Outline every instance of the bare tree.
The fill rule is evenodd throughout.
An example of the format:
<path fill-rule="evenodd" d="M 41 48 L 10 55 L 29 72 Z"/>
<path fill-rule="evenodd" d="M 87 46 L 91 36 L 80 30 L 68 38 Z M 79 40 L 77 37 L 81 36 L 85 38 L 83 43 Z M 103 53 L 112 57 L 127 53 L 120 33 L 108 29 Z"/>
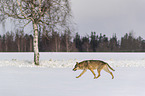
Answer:
<path fill-rule="evenodd" d="M 52 29 L 54 30 L 55 27 L 60 28 L 60 27 L 64 27 L 68 22 L 67 22 L 69 18 L 70 14 L 70 7 L 69 0 L 0 0 L 0 15 L 3 20 L 3 17 L 8 18 L 6 17 L 11 17 L 15 19 L 18 19 L 25 22 L 24 27 L 30 23 L 32 23 L 33 27 L 33 41 L 34 57 L 34 61 L 36 65 L 39 65 L 39 57 L 38 40 L 38 25 L 40 25 L 42 29 L 43 28 L 48 29 L 49 31 Z"/>
<path fill-rule="evenodd" d="M 65 30 L 64 34 L 61 36 L 63 44 L 62 45 L 66 48 L 62 48 L 65 50 L 63 51 L 70 52 L 71 50 L 71 46 L 72 48 L 71 44 L 72 42 L 71 41 L 72 37 L 71 39 L 71 33 L 69 29 L 68 29 L 66 30 Z"/>

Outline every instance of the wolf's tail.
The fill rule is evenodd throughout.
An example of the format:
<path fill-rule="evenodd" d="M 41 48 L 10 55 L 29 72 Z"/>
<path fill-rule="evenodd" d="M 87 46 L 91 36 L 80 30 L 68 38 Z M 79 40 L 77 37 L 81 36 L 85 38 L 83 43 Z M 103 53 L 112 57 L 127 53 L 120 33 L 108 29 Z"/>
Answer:
<path fill-rule="evenodd" d="M 116 71 L 111 67 L 109 66 L 111 65 L 107 64 L 109 68 L 113 71 Z"/>

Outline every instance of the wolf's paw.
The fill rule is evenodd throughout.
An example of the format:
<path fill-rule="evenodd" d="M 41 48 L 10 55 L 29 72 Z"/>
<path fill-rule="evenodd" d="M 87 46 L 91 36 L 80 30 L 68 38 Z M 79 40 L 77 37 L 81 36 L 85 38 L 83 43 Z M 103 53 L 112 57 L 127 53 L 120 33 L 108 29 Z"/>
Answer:
<path fill-rule="evenodd" d="M 79 76 L 75 77 L 78 78 L 79 78 Z"/>
<path fill-rule="evenodd" d="M 94 79 L 97 79 L 97 77 L 94 77 Z"/>

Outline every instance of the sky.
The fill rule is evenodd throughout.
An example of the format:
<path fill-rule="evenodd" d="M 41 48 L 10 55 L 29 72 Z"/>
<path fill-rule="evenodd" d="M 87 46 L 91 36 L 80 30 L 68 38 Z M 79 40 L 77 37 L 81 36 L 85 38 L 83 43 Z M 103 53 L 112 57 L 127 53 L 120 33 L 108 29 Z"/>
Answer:
<path fill-rule="evenodd" d="M 71 0 L 71 4 L 73 19 L 72 18 L 74 25 L 74 31 L 72 34 L 74 36 L 77 31 L 81 36 L 86 36 L 91 34 L 91 32 L 95 32 L 99 35 L 100 33 L 104 34 L 108 37 L 111 38 L 115 33 L 119 40 L 120 39 L 127 33 L 132 32 L 135 38 L 136 37 L 141 36 L 144 40 L 145 38 L 145 0 Z M 7 22 L 6 26 L 5 31 L 13 29 L 12 25 L 15 25 L 12 23 Z M 24 31 L 27 33 L 32 33 L 33 35 L 33 31 L 32 28 L 29 27 L 31 26 L 27 26 Z M 1 25 L 0 27 L 0 30 L 4 31 L 4 28 L 3 30 Z"/>
<path fill-rule="evenodd" d="M 144 40 L 145 38 L 145 0 L 71 0 L 72 12 L 74 18 L 73 19 L 73 20 L 75 24 L 75 32 L 77 32 L 81 35 L 84 36 L 89 35 L 92 33 L 90 32 L 95 32 L 99 35 L 101 33 L 106 35 L 106 36 L 111 38 L 114 35 L 112 34 L 116 34 L 118 38 L 124 37 L 123 36 L 127 33 L 132 32 L 135 38 L 136 37 L 141 36 Z"/>

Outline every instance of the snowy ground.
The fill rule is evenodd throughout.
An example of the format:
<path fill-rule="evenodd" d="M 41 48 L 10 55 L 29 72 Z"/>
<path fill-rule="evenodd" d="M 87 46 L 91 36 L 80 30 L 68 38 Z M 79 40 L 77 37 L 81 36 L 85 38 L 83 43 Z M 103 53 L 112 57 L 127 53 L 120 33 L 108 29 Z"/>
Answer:
<path fill-rule="evenodd" d="M 145 94 L 145 90 L 144 92 L 145 86 L 145 53 L 41 53 L 40 56 L 41 56 L 40 61 L 40 67 L 34 65 L 33 62 L 33 53 L 0 53 L 0 95 L 3 96 L 59 96 L 91 96 L 89 95 L 96 96 L 144 96 Z M 101 76 L 97 79 L 94 80 L 93 77 L 92 72 L 88 71 L 80 78 L 78 79 L 74 77 L 78 76 L 81 72 L 81 70 L 76 72 L 72 71 L 72 69 L 75 64 L 75 62 L 81 61 L 87 59 L 96 59 L 103 60 L 109 63 L 115 70 L 114 75 L 115 77 L 112 81 L 110 74 L 109 74 L 104 71 L 101 72 Z"/>
<path fill-rule="evenodd" d="M 145 90 L 144 92 L 145 86 L 145 69 L 143 68 L 115 68 L 116 70 L 114 73 L 115 78 L 112 80 L 110 75 L 107 73 L 103 71 L 101 73 L 101 77 L 97 79 L 94 80 L 93 77 L 92 73 L 88 71 L 80 78 L 79 79 L 75 78 L 81 71 L 72 72 L 72 68 L 54 68 L 56 69 L 48 68 L 26 68 L 6 67 L 1 67 L 0 70 L 0 92 L 1 96 L 144 96 L 145 94 Z"/>
<path fill-rule="evenodd" d="M 80 62 L 80 61 L 92 59 L 90 60 L 102 60 L 110 64 L 111 66 L 116 67 L 145 67 L 145 53 L 60 53 L 51 52 L 49 53 L 40 53 L 40 66 L 38 67 L 57 68 L 72 68 L 76 62 Z M 2 67 L 7 66 L 24 67 L 37 67 L 39 66 L 35 66 L 33 62 L 33 53 L 0 53 L 0 66 Z"/>

